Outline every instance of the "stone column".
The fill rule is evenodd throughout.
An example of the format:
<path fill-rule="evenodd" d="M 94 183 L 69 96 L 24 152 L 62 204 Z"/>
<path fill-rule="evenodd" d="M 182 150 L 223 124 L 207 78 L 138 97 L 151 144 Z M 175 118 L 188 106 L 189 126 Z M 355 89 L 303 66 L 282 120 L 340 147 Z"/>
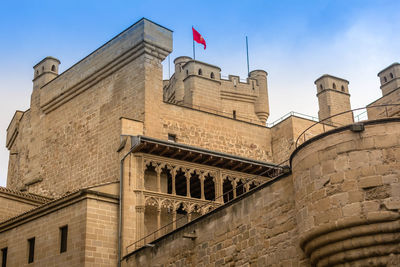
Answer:
<path fill-rule="evenodd" d="M 219 171 L 218 170 L 215 174 L 215 193 L 216 199 L 217 197 L 219 198 L 215 201 L 219 203 L 224 203 L 222 195 L 223 195 L 223 190 L 222 173 Z"/>
<path fill-rule="evenodd" d="M 156 236 L 157 238 L 161 236 L 161 230 L 160 232 L 161 224 L 161 207 L 158 207 L 157 210 L 157 229 Z"/>
<path fill-rule="evenodd" d="M 176 180 L 177 167 L 173 167 L 171 170 L 172 182 L 172 194 L 175 195 L 176 195 L 176 184 L 175 180 Z"/>
<path fill-rule="evenodd" d="M 236 188 L 237 184 L 236 179 L 233 179 L 231 182 L 233 190 L 233 198 L 236 198 L 237 196 Z"/>
<path fill-rule="evenodd" d="M 174 206 L 173 213 L 173 220 L 172 218 L 173 224 L 173 230 L 177 229 L 176 228 L 176 224 L 177 214 L 176 209 Z"/>
<path fill-rule="evenodd" d="M 250 188 L 249 180 L 248 182 L 247 180 L 245 186 L 244 184 L 245 192 L 248 192 Z"/>
<path fill-rule="evenodd" d="M 137 233 L 137 240 L 138 240 L 144 237 L 145 233 L 144 226 L 144 217 L 145 207 L 143 206 L 136 206 L 136 215 L 137 219 L 136 223 Z M 137 248 L 143 245 L 146 241 L 144 239 L 144 241 L 137 244 Z"/>
<path fill-rule="evenodd" d="M 191 170 L 187 169 L 185 175 L 186 179 L 187 191 L 187 197 L 191 197 L 190 190 L 190 184 Z"/>
<path fill-rule="evenodd" d="M 155 170 L 157 174 L 157 185 L 156 185 L 157 187 L 156 188 L 157 192 L 161 192 L 161 179 L 162 165 L 160 164 L 161 165 L 157 165 L 155 168 Z"/>
<path fill-rule="evenodd" d="M 204 188 L 205 173 L 201 172 L 199 177 L 201 185 L 201 199 L 203 200 L 205 199 Z"/>

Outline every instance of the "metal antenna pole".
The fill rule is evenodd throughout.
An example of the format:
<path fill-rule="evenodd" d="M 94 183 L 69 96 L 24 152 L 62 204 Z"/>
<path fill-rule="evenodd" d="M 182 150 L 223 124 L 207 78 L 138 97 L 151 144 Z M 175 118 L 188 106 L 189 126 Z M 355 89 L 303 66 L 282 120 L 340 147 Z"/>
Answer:
<path fill-rule="evenodd" d="M 249 78 L 249 72 L 250 74 L 249 69 L 249 61 L 248 46 L 248 38 L 246 35 L 246 46 L 247 60 L 247 64 L 248 76 Z"/>

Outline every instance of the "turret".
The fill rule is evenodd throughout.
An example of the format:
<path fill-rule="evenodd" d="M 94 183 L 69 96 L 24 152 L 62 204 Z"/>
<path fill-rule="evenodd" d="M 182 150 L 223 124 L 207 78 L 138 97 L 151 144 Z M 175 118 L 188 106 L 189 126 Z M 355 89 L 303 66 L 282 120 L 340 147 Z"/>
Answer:
<path fill-rule="evenodd" d="M 183 71 L 183 67 L 188 61 L 193 60 L 189 57 L 185 56 L 180 56 L 182 57 L 178 57 L 174 60 L 175 68 L 175 80 L 176 82 L 174 88 L 175 86 L 175 99 L 176 103 L 182 103 L 184 98 L 184 84 L 183 79 L 187 76 L 184 70 Z"/>
<path fill-rule="evenodd" d="M 314 82 L 317 88 L 317 94 L 319 105 L 319 110 L 318 115 L 320 121 L 326 120 L 323 122 L 333 124 L 334 126 L 338 126 L 350 124 L 354 122 L 352 112 L 350 112 L 331 118 L 330 117 L 339 113 L 351 110 L 350 100 L 350 96 L 348 86 L 349 82 L 347 80 L 330 75 L 326 74 L 319 78 Z"/>
<path fill-rule="evenodd" d="M 265 125 L 270 113 L 269 112 L 268 86 L 267 85 L 267 72 L 262 70 L 253 70 L 255 71 L 250 72 L 250 78 L 254 78 L 256 80 L 259 87 L 259 94 L 256 101 L 255 100 L 254 109 L 256 114 L 260 121 Z"/>
<path fill-rule="evenodd" d="M 381 88 L 382 92 L 382 96 L 384 96 L 390 93 L 395 90 L 400 88 L 400 63 L 393 63 L 393 64 L 384 69 L 377 74 L 380 79 Z"/>
<path fill-rule="evenodd" d="M 42 87 L 44 85 L 55 78 L 58 74 L 58 72 L 60 61 L 57 59 L 53 57 L 46 57 L 38 63 L 33 67 L 34 71 L 33 87 L 34 89 Z"/>

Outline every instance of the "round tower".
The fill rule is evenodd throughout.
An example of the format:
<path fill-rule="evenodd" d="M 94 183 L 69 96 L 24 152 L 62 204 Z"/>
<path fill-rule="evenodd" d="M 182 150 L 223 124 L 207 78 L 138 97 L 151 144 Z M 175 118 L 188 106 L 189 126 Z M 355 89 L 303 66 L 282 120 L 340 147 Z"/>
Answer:
<path fill-rule="evenodd" d="M 269 110 L 268 88 L 267 83 L 267 77 L 268 73 L 266 71 L 262 70 L 255 70 L 250 72 L 249 76 L 257 81 L 257 83 L 259 87 L 259 94 L 256 101 L 255 100 L 254 109 L 256 114 L 260 121 L 265 125 L 270 113 Z"/>
<path fill-rule="evenodd" d="M 183 71 L 183 66 L 189 61 L 193 59 L 187 56 L 179 56 L 181 57 L 177 57 L 174 61 L 175 67 L 175 80 L 176 78 L 175 85 L 175 100 L 177 103 L 181 103 L 183 101 L 184 97 L 184 88 L 183 79 L 187 76 L 184 70 Z"/>

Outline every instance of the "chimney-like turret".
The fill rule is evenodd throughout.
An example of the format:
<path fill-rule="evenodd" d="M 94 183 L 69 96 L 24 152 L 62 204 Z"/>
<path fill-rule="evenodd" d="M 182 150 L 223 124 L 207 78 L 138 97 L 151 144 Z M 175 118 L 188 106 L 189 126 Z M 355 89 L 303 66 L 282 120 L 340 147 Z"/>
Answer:
<path fill-rule="evenodd" d="M 378 77 L 380 78 L 381 87 L 380 87 L 382 91 L 382 96 L 384 96 L 394 91 L 395 90 L 400 88 L 400 63 L 393 63 L 393 64 L 387 67 L 378 73 Z"/>
<path fill-rule="evenodd" d="M 348 86 L 349 82 L 347 80 L 330 75 L 326 74 L 316 80 L 315 84 L 317 88 L 317 94 L 319 105 L 319 110 L 318 115 L 320 121 L 324 120 L 325 123 L 333 124 L 335 126 L 340 126 L 350 124 L 354 122 L 352 112 L 350 112 L 330 118 L 331 116 L 347 111 L 351 110 L 350 100 L 350 96 Z"/>
<path fill-rule="evenodd" d="M 35 89 L 40 88 L 47 83 L 54 79 L 58 75 L 58 71 L 60 62 L 59 60 L 53 57 L 46 57 L 33 67 L 34 71 L 33 88 Z"/>

